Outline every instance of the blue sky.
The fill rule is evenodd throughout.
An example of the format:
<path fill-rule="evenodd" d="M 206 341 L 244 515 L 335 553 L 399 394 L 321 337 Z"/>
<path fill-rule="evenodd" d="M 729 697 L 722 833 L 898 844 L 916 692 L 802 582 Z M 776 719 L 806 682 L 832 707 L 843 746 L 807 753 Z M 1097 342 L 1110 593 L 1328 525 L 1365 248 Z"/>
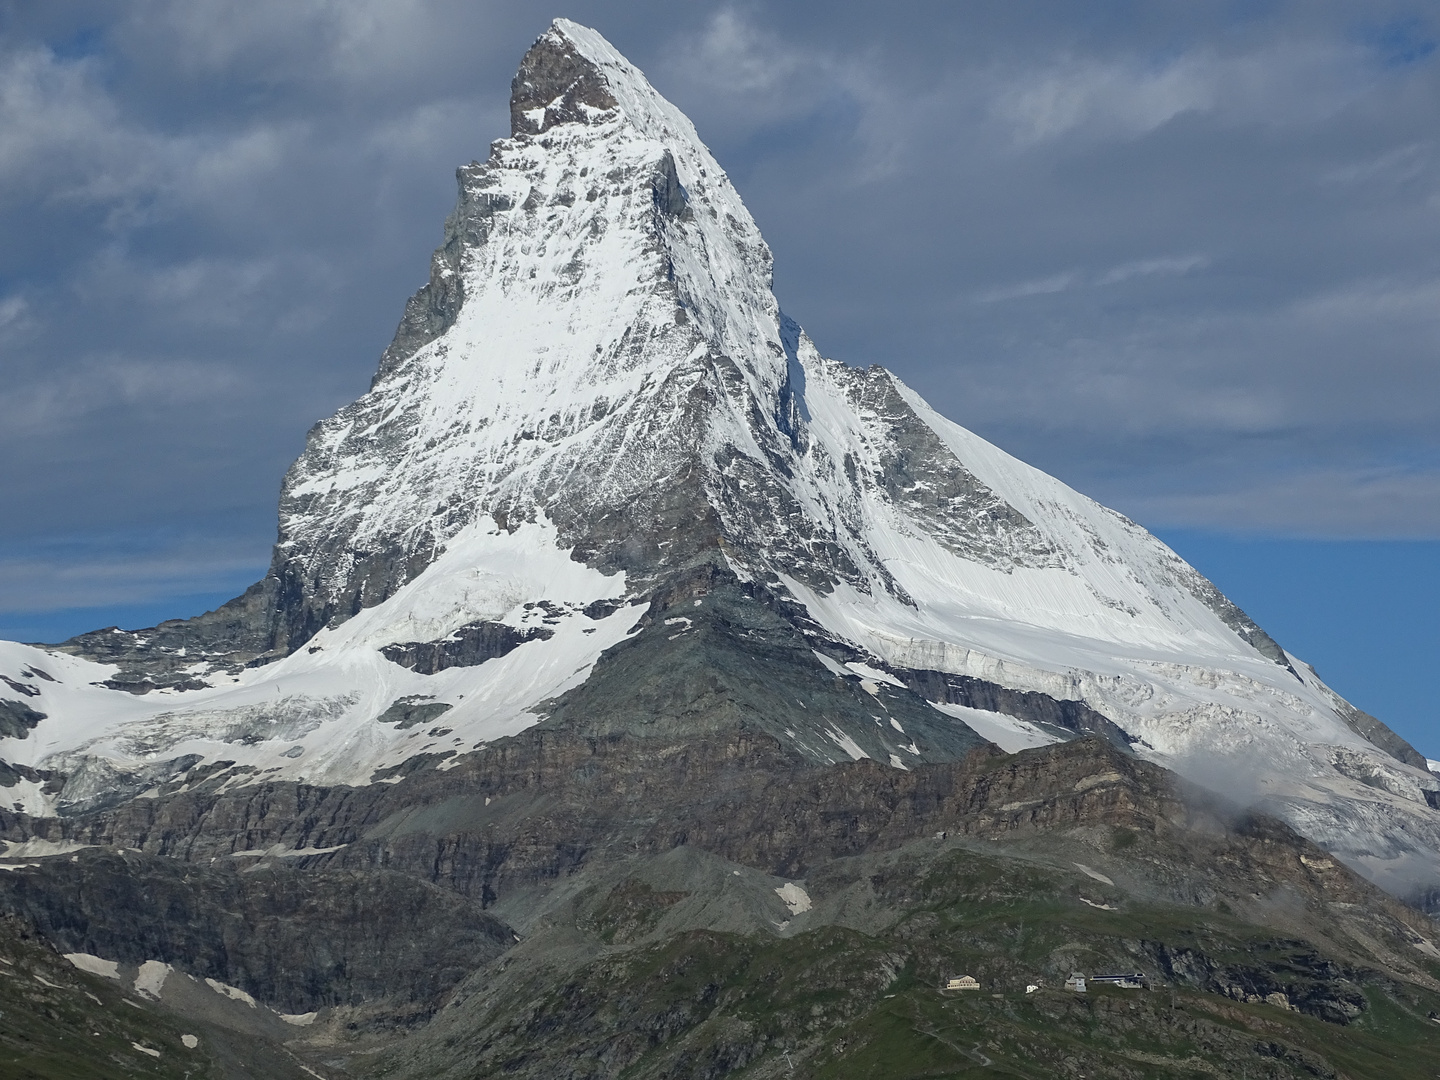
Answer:
<path fill-rule="evenodd" d="M 74 3 L 0 3 L 0 449 L 7 489 L 0 529 L 0 635 L 49 640 L 104 623 L 140 624 L 213 606 L 264 572 L 281 476 L 313 422 L 363 391 L 407 297 L 422 281 L 454 194 L 454 170 L 507 131 L 508 83 L 521 54 L 554 14 L 596 25 L 689 114 L 739 187 L 775 252 L 780 301 L 832 357 L 891 367 L 949 416 L 1155 530 L 1351 699 L 1440 757 L 1440 720 L 1426 684 L 1440 661 L 1440 135 L 1440 18 L 1433 3 L 1057 3 L 577 3 L 545 13 L 528 4 L 421 0 Z"/>

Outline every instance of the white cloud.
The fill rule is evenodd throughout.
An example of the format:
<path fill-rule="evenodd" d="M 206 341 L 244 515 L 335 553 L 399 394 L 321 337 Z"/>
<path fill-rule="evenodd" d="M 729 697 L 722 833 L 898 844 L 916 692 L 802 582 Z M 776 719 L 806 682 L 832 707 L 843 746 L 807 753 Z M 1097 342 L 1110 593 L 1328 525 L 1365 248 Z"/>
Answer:
<path fill-rule="evenodd" d="M 29 301 L 23 296 L 16 294 L 0 300 L 0 341 L 6 341 L 24 334 L 33 328 L 35 320 L 32 315 Z"/>
<path fill-rule="evenodd" d="M 683 62 L 700 76 L 714 83 L 723 83 L 732 92 L 748 95 L 767 94 L 786 83 L 804 68 L 829 68 L 829 63 L 804 50 L 783 47 L 772 38 L 768 38 L 732 7 L 716 12 L 699 36 L 688 43 Z"/>
<path fill-rule="evenodd" d="M 1149 258 L 1123 263 L 1104 272 L 1095 279 L 1094 284 L 1101 286 L 1116 284 L 1137 277 L 1184 275 L 1193 270 L 1203 268 L 1209 264 L 1209 259 L 1202 255 Z"/>
<path fill-rule="evenodd" d="M 46 49 L 31 49 L 0 55 L 0 128 L 6 135 L 0 142 L 0 181 L 11 198 L 60 182 L 70 189 L 90 185 L 129 189 L 149 171 L 155 148 L 153 144 L 139 145 L 113 101 L 99 88 L 96 65 L 89 60 L 61 61 Z"/>
<path fill-rule="evenodd" d="M 1342 287 L 1305 298 L 1295 303 L 1292 310 L 1299 317 L 1326 322 L 1383 319 L 1398 317 L 1440 325 L 1440 278 L 1410 281 L 1380 278 L 1351 282 Z"/>
<path fill-rule="evenodd" d="M 996 96 L 994 114 L 1013 128 L 1016 141 L 1023 145 L 1042 142 L 1087 125 L 1110 135 L 1129 136 L 1148 132 L 1185 112 L 1211 109 L 1216 102 L 1217 90 L 1205 64 L 1186 59 L 1158 69 L 1147 70 L 1130 63 L 1110 63 L 1079 59 L 1013 84 Z"/>
<path fill-rule="evenodd" d="M 1076 271 L 1068 271 L 1007 286 L 998 287 L 980 292 L 974 298 L 978 303 L 994 303 L 1035 296 L 1053 294 L 1069 290 L 1081 282 L 1081 277 Z"/>
<path fill-rule="evenodd" d="M 761 27 L 747 13 L 727 4 L 710 17 L 698 33 L 674 36 L 662 54 L 660 88 L 687 107 L 707 138 L 730 136 L 741 140 L 769 127 L 808 121 L 827 106 L 840 105 L 853 121 L 851 136 L 859 146 L 843 179 L 848 184 L 872 182 L 893 175 L 931 111 L 941 111 L 951 89 L 942 82 L 922 93 L 923 101 L 907 94 L 877 59 L 862 50 L 838 51 L 785 40 Z"/>
<path fill-rule="evenodd" d="M 1131 56 L 1116 59 L 1070 56 L 1018 74 L 998 74 L 991 115 L 1009 130 L 1017 147 L 1032 147 L 1075 132 L 1099 139 L 1129 139 L 1144 135 L 1188 113 L 1214 114 L 1228 123 L 1308 124 L 1329 116 L 1362 94 L 1373 78 L 1364 49 L 1302 40 L 1263 45 L 1246 52 L 1227 54 L 1210 47 L 1197 47 L 1163 62 L 1147 62 Z"/>
<path fill-rule="evenodd" d="M 1202 255 L 1187 255 L 1150 258 L 1125 262 L 1096 275 L 1087 275 L 1077 271 L 1067 271 L 1010 285 L 992 288 L 976 293 L 973 298 L 976 302 L 986 304 L 1058 293 L 1078 288 L 1113 285 L 1141 277 L 1182 275 L 1209 265 L 1209 259 Z"/>
<path fill-rule="evenodd" d="M 35 199 L 41 202 L 97 204 L 110 208 L 110 228 L 125 231 L 190 207 L 223 217 L 226 204 L 248 196 L 261 178 L 275 175 L 294 163 L 295 151 L 306 143 L 309 133 L 304 123 L 253 121 L 233 130 L 165 131 L 148 118 L 137 117 L 107 91 L 99 66 L 89 59 L 65 60 L 46 50 L 32 49 L 0 57 L 0 180 L 0 192 L 10 200 Z"/>
<path fill-rule="evenodd" d="M 443 3 L 420 0 L 253 0 L 238 4 L 224 0 L 147 0 L 129 5 L 116 31 L 136 51 L 165 50 L 175 68 L 193 77 L 208 78 L 236 74 L 270 83 L 332 81 L 377 83 L 413 72 L 452 42 L 446 26 L 483 12 L 493 5 Z"/>
<path fill-rule="evenodd" d="M 1323 171 L 1319 178 L 1322 183 L 1347 185 L 1365 182 L 1383 178 L 1392 182 L 1401 183 L 1423 175 L 1428 167 L 1432 144 L 1418 141 L 1345 165 Z"/>

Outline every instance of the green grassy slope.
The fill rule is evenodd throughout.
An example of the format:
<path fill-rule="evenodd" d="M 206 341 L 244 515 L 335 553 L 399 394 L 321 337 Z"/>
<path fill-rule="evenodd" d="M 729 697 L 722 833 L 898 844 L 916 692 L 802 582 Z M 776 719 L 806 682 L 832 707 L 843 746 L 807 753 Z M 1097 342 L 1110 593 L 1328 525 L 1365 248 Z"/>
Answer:
<path fill-rule="evenodd" d="M 373 1065 L 379 1076 L 649 1078 L 737 1076 L 896 1080 L 914 1077 L 1340 1077 L 1400 1080 L 1440 1075 L 1440 1025 L 1426 1017 L 1440 1006 L 1436 965 L 1422 962 L 1408 979 L 1362 959 L 1361 943 L 1346 937 L 1345 923 L 1316 910 L 1309 915 L 1325 934 L 1297 935 L 1219 909 L 1135 899 L 1082 873 L 1048 865 L 1034 855 L 921 843 L 889 856 L 839 861 L 818 887 L 866 897 L 838 916 L 852 925 L 823 925 L 791 935 L 665 929 L 685 894 L 630 879 L 580 898 L 571 924 L 556 923 L 531 941 L 532 951 L 476 978 L 428 1030 Z M 1060 988 L 1068 972 L 1145 971 L 1150 988 L 1135 991 L 1099 986 L 1082 996 Z M 981 992 L 943 993 L 941 978 L 963 971 L 981 979 Z"/>

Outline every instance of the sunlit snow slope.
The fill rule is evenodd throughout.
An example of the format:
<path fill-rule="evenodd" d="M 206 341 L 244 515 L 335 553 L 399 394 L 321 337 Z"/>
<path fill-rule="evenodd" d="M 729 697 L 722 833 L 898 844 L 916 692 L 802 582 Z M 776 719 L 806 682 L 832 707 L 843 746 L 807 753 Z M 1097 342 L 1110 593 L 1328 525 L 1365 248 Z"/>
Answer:
<path fill-rule="evenodd" d="M 299 777 L 315 783 L 383 783 L 417 755 L 461 752 L 539 721 L 543 703 L 586 681 L 605 651 L 635 635 L 644 606 L 699 569 L 771 597 L 814 646 L 823 678 L 852 679 L 875 695 L 886 682 L 930 693 L 943 724 L 966 724 L 1011 751 L 1074 735 L 1004 704 L 1023 700 L 1083 706 L 1136 752 L 1245 802 L 1259 803 L 1387 886 L 1404 893 L 1440 884 L 1440 785 L 1405 743 L 1339 699 L 1182 560 L 1146 531 L 939 416 L 889 372 L 825 360 L 770 293 L 770 253 L 738 195 L 687 120 L 597 33 L 560 19 L 527 54 L 512 89 L 512 135 L 459 173 L 460 195 L 427 284 L 411 301 L 369 393 L 316 426 L 284 484 L 275 557 L 267 579 L 217 613 L 144 631 L 92 633 L 56 649 L 0 645 L 0 670 L 11 687 L 0 746 L 12 801 L 32 813 L 74 813 L 191 784 L 208 771 L 235 785 Z M 877 730 L 901 732 L 879 757 L 901 766 L 926 759 L 927 748 L 876 713 Z M 830 726 L 827 738 L 851 756 L 866 753 L 857 733 Z M 959 692 L 987 695 L 984 710 L 954 699 Z"/>

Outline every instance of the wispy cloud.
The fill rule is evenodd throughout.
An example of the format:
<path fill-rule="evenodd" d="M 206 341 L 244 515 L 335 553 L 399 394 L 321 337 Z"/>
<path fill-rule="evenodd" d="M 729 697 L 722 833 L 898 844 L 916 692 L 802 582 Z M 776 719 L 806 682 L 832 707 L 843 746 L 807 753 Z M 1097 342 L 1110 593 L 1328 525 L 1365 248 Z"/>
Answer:
<path fill-rule="evenodd" d="M 978 292 L 972 297 L 976 302 L 987 304 L 1064 292 L 1078 288 L 1116 285 L 1134 278 L 1182 275 L 1209 265 L 1210 260 L 1206 256 L 1196 255 L 1158 257 L 1124 262 L 1099 273 L 1087 274 L 1073 270 Z"/>
<path fill-rule="evenodd" d="M 1186 112 L 1208 110 L 1214 106 L 1219 92 L 1209 65 L 1197 58 L 1184 58 L 1165 67 L 1150 70 L 1127 62 L 1100 62 L 1093 60 L 1073 60 L 1015 81 L 996 96 L 993 107 L 995 117 L 1012 128 L 1017 144 L 1033 145 L 1088 126 L 1106 134 L 1129 136 L 1146 133 Z"/>
<path fill-rule="evenodd" d="M 1094 284 L 1098 286 L 1117 284 L 1136 277 L 1167 276 L 1182 275 L 1209 265 L 1210 260 L 1205 256 L 1196 254 L 1184 256 L 1149 258 L 1122 263 L 1107 270 L 1094 279 Z"/>
<path fill-rule="evenodd" d="M 1297 301 L 1292 308 L 1301 317 L 1325 321 L 1350 320 L 1371 320 L 1390 317 L 1405 317 L 1418 319 L 1431 324 L 1440 324 L 1440 278 L 1417 280 L 1398 280 L 1394 278 L 1371 278 L 1347 283 L 1340 288 L 1324 291 Z"/>
<path fill-rule="evenodd" d="M 865 48 L 838 50 L 781 38 L 759 20 L 754 8 L 720 5 L 696 30 L 675 35 L 668 41 L 659 70 L 666 88 L 691 100 L 706 131 L 722 135 L 758 134 L 768 128 L 823 127 L 820 117 L 833 112 L 846 116 L 845 135 L 858 149 L 843 177 L 847 184 L 873 183 L 893 175 L 914 142 L 930 106 L 941 108 L 948 87 L 930 87 L 925 104 L 914 100 L 913 89 L 897 85 L 882 63 Z"/>
<path fill-rule="evenodd" d="M 1301 39 L 1228 52 L 1204 46 L 1181 52 L 1162 62 L 1140 60 L 1132 55 L 1114 58 L 1074 55 L 1001 77 L 989 111 L 995 120 L 1008 128 L 1017 147 L 1030 148 L 1069 135 L 1106 139 L 1130 139 L 1142 136 L 1188 114 L 1209 114 L 1231 123 L 1278 125 L 1315 122 L 1336 112 L 1358 97 L 1373 79 L 1363 47 Z"/>
<path fill-rule="evenodd" d="M 1047 295 L 1066 291 L 1082 283 L 1083 277 L 1076 271 L 1067 271 L 1061 273 L 983 291 L 975 295 L 974 299 L 981 303 L 993 303 L 1022 298 Z"/>

